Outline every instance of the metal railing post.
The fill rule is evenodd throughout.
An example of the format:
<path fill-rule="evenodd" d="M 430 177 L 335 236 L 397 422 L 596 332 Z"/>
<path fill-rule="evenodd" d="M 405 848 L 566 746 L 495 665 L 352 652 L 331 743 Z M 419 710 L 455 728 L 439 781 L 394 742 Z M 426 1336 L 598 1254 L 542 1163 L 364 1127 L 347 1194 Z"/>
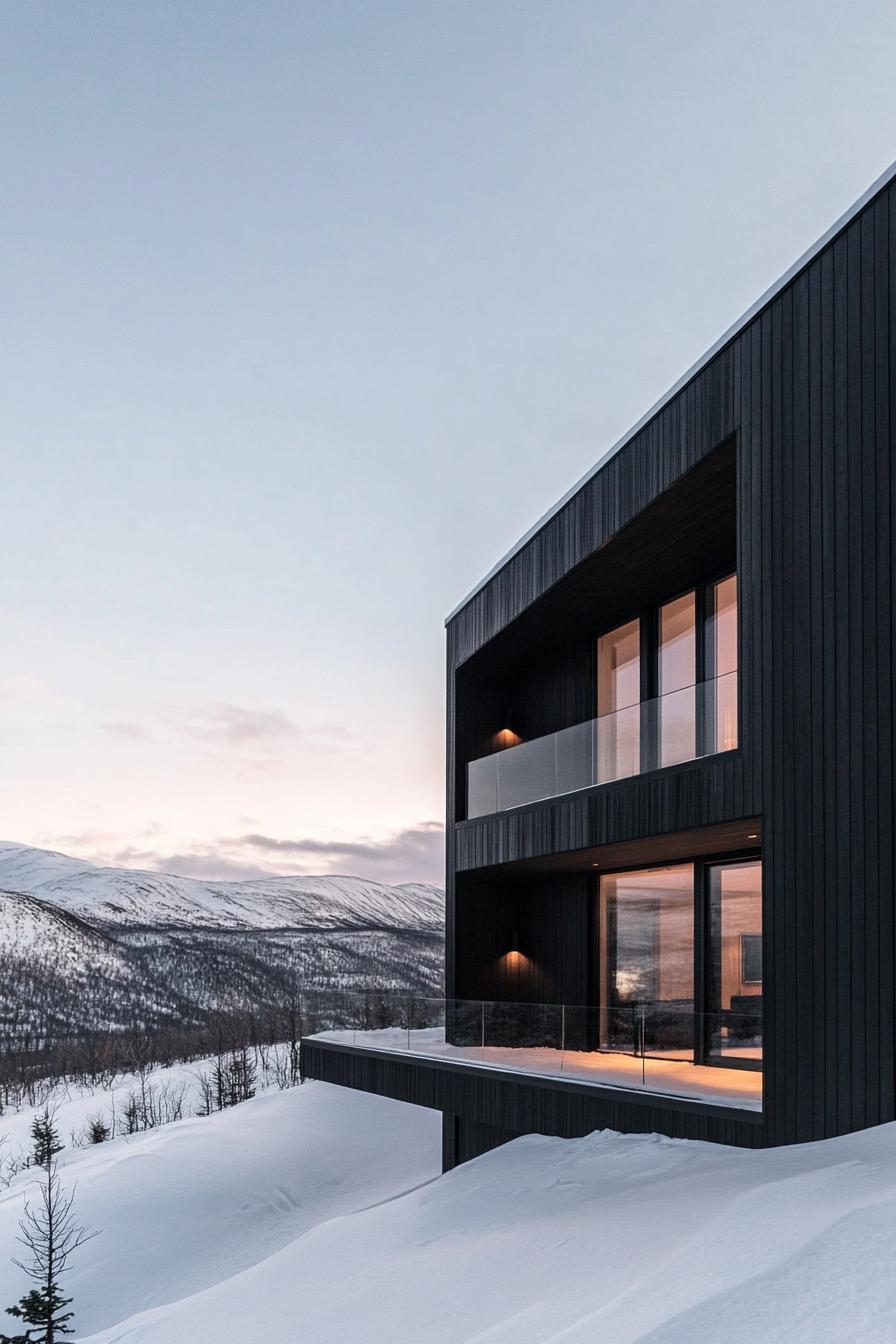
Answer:
<path fill-rule="evenodd" d="M 565 1003 L 561 1007 L 561 1041 L 560 1048 L 561 1052 L 560 1069 L 563 1071 L 565 1047 Z"/>
<path fill-rule="evenodd" d="M 640 1008 L 640 1050 L 642 1062 L 642 1086 L 646 1086 L 646 1011 L 645 1006 L 642 1004 Z"/>

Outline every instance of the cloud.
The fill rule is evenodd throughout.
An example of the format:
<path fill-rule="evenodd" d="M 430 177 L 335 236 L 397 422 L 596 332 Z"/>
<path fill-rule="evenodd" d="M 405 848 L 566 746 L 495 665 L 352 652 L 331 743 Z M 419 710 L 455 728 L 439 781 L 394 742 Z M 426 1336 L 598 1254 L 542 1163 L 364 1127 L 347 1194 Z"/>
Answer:
<path fill-rule="evenodd" d="M 98 724 L 100 730 L 112 736 L 129 739 L 144 739 L 148 737 L 146 730 L 138 724 L 130 721 L 109 721 Z"/>
<path fill-rule="evenodd" d="M 350 740 L 343 726 L 335 724 L 323 724 L 310 727 L 300 727 L 285 712 L 275 709 L 255 709 L 224 702 L 215 702 L 205 707 L 175 715 L 169 721 L 178 732 L 195 740 L 230 747 L 263 746 L 290 741 L 298 741 L 318 749 L 332 749 L 336 743 Z"/>
<path fill-rule="evenodd" d="M 74 854 L 103 866 L 130 868 L 208 880 L 234 881 L 275 876 L 350 875 L 395 884 L 410 882 L 430 882 L 440 886 L 444 883 L 444 827 L 437 821 L 426 821 L 379 839 L 363 836 L 343 841 L 311 837 L 281 838 L 255 832 L 209 841 L 200 841 L 172 850 L 151 846 L 152 839 L 161 836 L 156 822 L 134 837 L 95 830 L 67 836 L 41 837 L 40 844 Z"/>
<path fill-rule="evenodd" d="M 196 851 L 165 854 L 129 849 L 119 851 L 113 858 L 114 866 L 139 867 L 164 874 L 210 881 L 237 881 L 270 877 L 271 870 L 257 863 L 243 862 L 229 858 L 199 846 Z"/>
<path fill-rule="evenodd" d="M 215 703 L 202 710 L 184 716 L 176 725 L 181 733 L 198 740 L 236 746 L 267 741 L 277 741 L 298 736 L 298 728 L 286 714 L 278 710 L 255 710 L 227 703 Z"/>
<path fill-rule="evenodd" d="M 382 840 L 360 837 L 354 840 L 325 840 L 313 838 L 287 839 L 252 833 L 222 843 L 229 847 L 270 855 L 282 863 L 283 859 L 297 859 L 306 862 L 315 861 L 319 872 L 322 860 L 327 866 L 326 871 L 373 877 L 389 882 L 419 881 L 442 882 L 444 877 L 444 826 L 437 821 L 429 821 L 394 833 Z"/>

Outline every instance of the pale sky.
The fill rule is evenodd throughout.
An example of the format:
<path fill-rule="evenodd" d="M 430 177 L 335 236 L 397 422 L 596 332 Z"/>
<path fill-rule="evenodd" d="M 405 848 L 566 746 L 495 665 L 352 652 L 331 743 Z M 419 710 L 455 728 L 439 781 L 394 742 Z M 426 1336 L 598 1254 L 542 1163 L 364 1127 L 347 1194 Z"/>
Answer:
<path fill-rule="evenodd" d="M 890 4 L 456 0 L 109 4 L 7 0 L 0 11 L 2 541 L 0 707 L 0 836 L 96 859 L 208 876 L 334 871 L 395 880 L 442 878 L 444 617 L 496 559 L 896 157 L 896 7 Z"/>

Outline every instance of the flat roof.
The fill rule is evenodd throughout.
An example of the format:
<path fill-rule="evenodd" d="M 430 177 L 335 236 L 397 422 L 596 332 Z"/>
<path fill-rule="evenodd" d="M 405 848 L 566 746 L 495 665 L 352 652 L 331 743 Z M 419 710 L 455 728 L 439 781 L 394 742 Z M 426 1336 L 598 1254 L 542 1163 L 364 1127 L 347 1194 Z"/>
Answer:
<path fill-rule="evenodd" d="M 601 468 L 641 431 L 650 420 L 660 411 L 798 275 L 864 208 L 876 195 L 896 177 L 895 160 L 842 215 L 787 270 L 784 274 L 763 293 L 627 432 L 601 455 L 595 463 L 547 512 L 543 514 L 455 607 L 445 619 L 446 626 L 495 576 L 598 472 Z"/>

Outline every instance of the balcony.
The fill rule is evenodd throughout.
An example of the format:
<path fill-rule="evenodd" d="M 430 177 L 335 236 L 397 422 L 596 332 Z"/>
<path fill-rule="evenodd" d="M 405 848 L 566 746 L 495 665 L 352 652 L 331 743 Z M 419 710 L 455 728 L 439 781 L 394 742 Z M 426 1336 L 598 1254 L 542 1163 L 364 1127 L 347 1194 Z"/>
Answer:
<path fill-rule="evenodd" d="M 393 996 L 341 995 L 311 1019 L 306 1037 L 317 1042 L 481 1069 L 506 1071 L 522 1077 L 556 1079 L 613 1090 L 630 1091 L 757 1112 L 762 1110 L 762 1014 L 733 1013 L 697 1014 L 685 1002 L 629 1003 L 603 1007 L 432 999 L 404 999 Z M 695 1061 L 695 1046 L 704 1043 L 700 1061 Z"/>
<path fill-rule="evenodd" d="M 670 692 L 649 701 L 636 703 L 545 736 L 515 745 L 470 762 L 467 767 L 467 818 L 480 817 L 734 749 L 738 745 L 737 672 L 732 671 L 713 679 Z"/>

